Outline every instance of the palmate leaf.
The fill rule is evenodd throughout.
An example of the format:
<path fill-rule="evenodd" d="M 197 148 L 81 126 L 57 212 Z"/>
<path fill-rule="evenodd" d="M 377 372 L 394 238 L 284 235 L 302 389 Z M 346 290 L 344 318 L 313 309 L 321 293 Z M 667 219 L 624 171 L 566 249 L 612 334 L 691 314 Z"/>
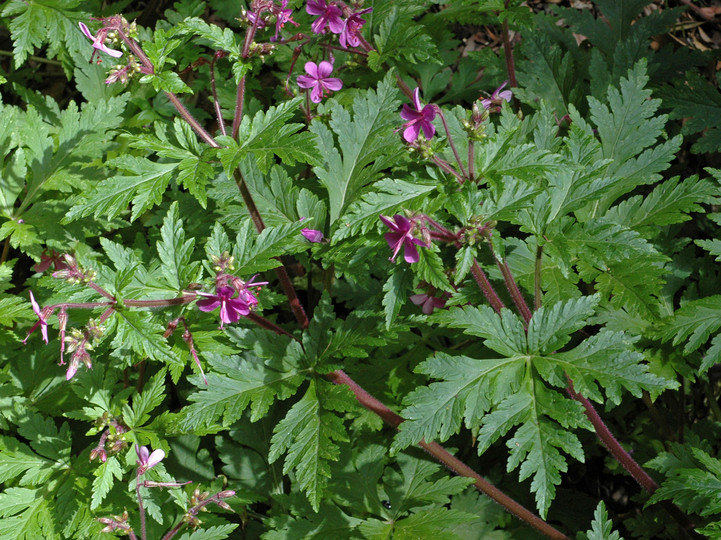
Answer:
<path fill-rule="evenodd" d="M 593 315 L 595 307 L 599 304 L 599 297 L 594 295 L 543 306 L 534 312 L 528 326 L 527 339 L 529 352 L 544 354 L 553 352 L 563 347 L 571 338 L 571 334 L 584 327 L 586 319 Z"/>
<path fill-rule="evenodd" d="M 283 400 L 295 394 L 305 377 L 306 369 L 299 367 L 292 357 L 299 358 L 300 352 L 297 347 L 287 344 L 290 358 L 278 362 L 271 367 L 266 365 L 253 354 L 245 353 L 243 357 L 236 356 L 224 357 L 209 353 L 203 355 L 212 369 L 208 374 L 208 386 L 203 385 L 200 391 L 190 395 L 189 400 L 194 402 L 183 410 L 180 420 L 180 424 L 183 430 L 213 429 L 217 426 L 227 426 L 238 420 L 249 405 L 250 407 L 250 420 L 256 421 L 266 415 L 271 405 L 277 400 Z"/>
<path fill-rule="evenodd" d="M 0 437 L 0 482 L 5 482 L 10 479 L 17 479 L 19 486 L 33 486 L 42 485 L 54 472 L 54 461 L 38 455 L 29 447 L 13 438 L 7 437 Z"/>
<path fill-rule="evenodd" d="M 246 219 L 240 227 L 232 253 L 235 258 L 235 266 L 238 274 L 246 276 L 280 266 L 281 262 L 276 258 L 285 255 L 290 255 L 307 249 L 307 244 L 300 233 L 301 229 L 306 226 L 301 222 L 288 223 L 272 227 L 267 227 L 258 235 L 251 219 Z"/>
<path fill-rule="evenodd" d="M 317 118 L 311 125 L 311 131 L 318 136 L 319 149 L 323 157 L 323 164 L 312 169 L 329 194 L 330 218 L 331 226 L 345 212 L 349 205 L 355 201 L 363 188 L 375 182 L 380 171 L 394 162 L 401 147 L 399 139 L 393 132 L 398 123 L 397 109 L 399 105 L 396 88 L 389 73 L 380 83 L 376 91 L 370 90 L 360 93 L 353 102 L 353 118 L 345 108 L 336 104 L 329 106 L 331 114 L 330 130 Z M 342 153 L 337 150 L 333 133 L 338 136 L 338 145 Z"/>
<path fill-rule="evenodd" d="M 403 4 L 397 5 L 388 4 L 387 6 L 381 5 L 376 6 L 382 11 L 376 14 L 374 19 L 382 21 L 374 36 L 373 42 L 376 50 L 370 52 L 368 59 L 369 67 L 375 71 L 379 70 L 384 63 L 391 61 L 430 62 L 441 63 L 437 56 L 438 52 L 434 42 L 419 22 L 413 19 L 419 10 L 410 5 Z"/>
<path fill-rule="evenodd" d="M 585 540 L 623 540 L 619 533 L 613 530 L 613 522 L 609 517 L 603 501 L 600 501 L 594 512 L 594 519 L 591 524 L 592 528 L 585 535 Z"/>
<path fill-rule="evenodd" d="M 603 389 L 610 400 L 616 404 L 620 403 L 623 388 L 638 398 L 644 389 L 652 394 L 658 394 L 666 389 L 678 387 L 678 383 L 659 377 L 648 372 L 648 367 L 643 362 L 644 356 L 631 347 L 637 339 L 632 339 L 621 332 L 603 330 L 597 334 L 587 339 L 570 351 L 543 356 L 535 357 L 533 362 L 540 375 L 550 383 L 562 389 L 567 385 L 566 375 L 573 381 L 575 390 L 585 396 L 598 402 L 603 402 L 603 396 L 599 388 Z"/>
<path fill-rule="evenodd" d="M 16 515 L 4 514 L 0 512 L 4 516 L 0 521 L 0 537 L 9 540 L 34 540 L 40 538 L 51 540 L 61 540 L 60 532 L 55 526 L 55 518 L 51 501 L 41 496 L 40 490 L 26 490 L 22 488 L 11 488 L 0 494 L 0 502 L 5 507 L 11 502 L 10 506 Z M 23 509 L 19 501 L 27 502 Z M 29 500 L 30 495 L 35 498 Z"/>
<path fill-rule="evenodd" d="M 291 407 L 286 416 L 275 428 L 268 457 L 270 463 L 275 462 L 282 454 L 286 453 L 283 470 L 286 475 L 293 470 L 299 486 L 306 494 L 314 510 L 318 511 L 330 474 L 330 461 L 338 461 L 339 449 L 336 442 L 347 441 L 348 437 L 342 420 L 334 411 L 343 412 L 354 407 L 353 397 L 345 387 L 333 386 L 328 383 L 312 381 L 303 397 Z"/>
<path fill-rule="evenodd" d="M 121 480 L 123 475 L 122 468 L 116 456 L 109 456 L 106 461 L 100 464 L 94 471 L 95 478 L 93 482 L 93 486 L 90 507 L 92 510 L 96 509 L 100 506 L 110 490 L 113 486 L 116 480 Z"/>

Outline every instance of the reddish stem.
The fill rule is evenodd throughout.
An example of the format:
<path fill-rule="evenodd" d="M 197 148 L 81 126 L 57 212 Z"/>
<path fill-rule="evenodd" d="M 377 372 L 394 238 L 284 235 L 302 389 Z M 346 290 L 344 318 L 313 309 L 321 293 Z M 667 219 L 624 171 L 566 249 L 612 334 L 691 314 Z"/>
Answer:
<path fill-rule="evenodd" d="M 478 264 L 475 258 L 471 267 L 471 272 L 475 280 L 486 298 L 493 309 L 498 313 L 505 307 L 505 305 L 495 291 L 492 285 L 483 271 Z"/>
<path fill-rule="evenodd" d="M 235 110 L 232 127 L 231 135 L 233 139 L 237 139 L 238 134 L 242 118 L 244 103 L 244 99 L 246 80 L 246 76 L 243 75 L 238 85 L 236 96 Z"/>
<path fill-rule="evenodd" d="M 511 87 L 518 87 L 516 76 L 514 57 L 509 35 L 508 21 L 504 19 L 502 26 L 503 46 L 507 70 Z M 508 0 L 506 0 L 506 8 L 508 4 Z"/>
<path fill-rule="evenodd" d="M 550 538 L 560 540 L 569 538 L 488 482 L 476 472 L 447 451 L 439 443 L 422 441 L 418 444 L 433 457 L 456 474 L 474 479 L 474 486 L 517 517 Z M 375 413 L 393 428 L 397 428 L 404 420 L 401 416 L 391 410 L 359 385 L 342 370 L 338 370 L 325 375 L 331 382 L 348 386 L 363 407 Z"/>
<path fill-rule="evenodd" d="M 449 130 L 445 116 L 439 106 L 435 106 L 435 110 L 436 110 L 440 118 L 445 130 L 448 141 L 457 163 L 461 172 L 462 179 L 461 182 L 467 178 L 468 178 L 467 174 L 464 168 L 460 157 L 456 148 Z"/>
<path fill-rule="evenodd" d="M 221 106 L 218 99 L 216 82 L 215 77 L 215 66 L 217 59 L 225 55 L 219 55 L 223 51 L 218 51 L 213 57 L 210 64 L 210 68 L 211 86 L 214 104 L 214 109 L 215 111 L 219 129 L 224 137 L 226 134 L 226 130 L 222 114 Z"/>
<path fill-rule="evenodd" d="M 504 261 L 500 261 L 494 254 L 494 258 L 503 276 L 507 288 L 516 307 L 523 318 L 526 328 L 532 317 L 532 314 L 506 262 Z"/>

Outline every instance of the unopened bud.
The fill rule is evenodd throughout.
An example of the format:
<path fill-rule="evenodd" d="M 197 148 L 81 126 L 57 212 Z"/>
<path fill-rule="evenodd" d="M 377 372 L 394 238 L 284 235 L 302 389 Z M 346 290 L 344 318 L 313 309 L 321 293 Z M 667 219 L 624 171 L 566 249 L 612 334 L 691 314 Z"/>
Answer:
<path fill-rule="evenodd" d="M 220 507 L 226 510 L 231 511 L 232 511 L 232 509 L 229 504 L 221 500 L 216 503 L 219 507 Z"/>
<path fill-rule="evenodd" d="M 233 490 L 225 490 L 218 493 L 218 498 L 223 499 L 229 498 L 235 496 L 236 492 Z"/>

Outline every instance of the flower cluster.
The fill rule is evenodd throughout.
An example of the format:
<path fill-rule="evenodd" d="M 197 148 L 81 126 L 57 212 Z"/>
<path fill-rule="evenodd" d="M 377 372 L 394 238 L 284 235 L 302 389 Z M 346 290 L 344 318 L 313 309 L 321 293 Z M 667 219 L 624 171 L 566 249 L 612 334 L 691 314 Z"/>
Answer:
<path fill-rule="evenodd" d="M 311 27 L 313 33 L 322 34 L 326 32 L 326 27 L 334 34 L 339 34 L 339 42 L 344 47 L 357 47 L 361 45 L 362 39 L 360 32 L 366 21 L 360 16 L 373 10 L 370 8 L 355 12 L 350 8 L 344 5 L 343 10 L 334 2 L 328 3 L 324 0 L 308 0 L 306 7 L 306 11 L 311 15 L 317 16 Z M 341 16 L 346 15 L 345 21 Z"/>
<path fill-rule="evenodd" d="M 481 104 L 484 109 L 489 110 L 499 111 L 503 101 L 510 102 L 513 96 L 512 90 L 502 90 L 509 82 L 505 81 L 497 88 L 493 92 L 490 97 L 481 100 Z"/>
<path fill-rule="evenodd" d="M 268 25 L 263 13 L 267 12 L 271 17 L 275 17 L 275 34 L 270 41 L 277 41 L 281 29 L 288 23 L 299 26 L 292 18 L 292 9 L 287 9 L 288 0 L 282 0 L 280 6 L 271 1 L 265 0 L 254 0 L 251 4 L 251 10 L 247 11 L 245 15 L 249 22 L 260 30 Z"/>

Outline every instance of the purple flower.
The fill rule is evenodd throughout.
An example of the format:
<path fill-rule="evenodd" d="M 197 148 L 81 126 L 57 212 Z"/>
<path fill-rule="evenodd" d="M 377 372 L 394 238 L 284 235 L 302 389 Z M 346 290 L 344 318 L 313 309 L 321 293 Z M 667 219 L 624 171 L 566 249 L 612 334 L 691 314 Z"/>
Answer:
<path fill-rule="evenodd" d="M 226 324 L 236 322 L 243 316 L 247 316 L 250 312 L 250 304 L 247 300 L 249 294 L 257 305 L 257 300 L 251 293 L 247 293 L 243 298 L 239 297 L 234 298 L 237 291 L 233 287 L 225 286 L 217 287 L 215 295 L 204 293 L 197 293 L 207 298 L 197 301 L 197 305 L 201 311 L 210 312 L 220 307 L 221 328 Z"/>
<path fill-rule="evenodd" d="M 492 105 L 500 106 L 503 100 L 510 102 L 513 96 L 512 90 L 502 90 L 508 83 L 508 81 L 504 81 L 496 90 L 495 89 L 490 98 L 481 99 L 481 104 L 486 110 L 490 109 Z"/>
<path fill-rule="evenodd" d="M 441 308 L 445 307 L 446 301 L 445 299 L 435 297 L 424 293 L 410 296 L 411 302 L 417 305 L 421 305 L 423 313 L 428 315 L 432 314 L 433 310 L 437 308 Z"/>
<path fill-rule="evenodd" d="M 344 28 L 339 37 L 340 44 L 344 47 L 357 47 L 361 44 L 360 31 L 366 21 L 360 17 L 363 14 L 370 12 L 374 8 L 367 8 L 367 9 L 354 13 L 353 13 L 346 19 Z"/>
<path fill-rule="evenodd" d="M 430 247 L 424 242 L 412 236 L 414 222 L 401 215 L 397 214 L 393 216 L 393 221 L 382 215 L 379 216 L 382 222 L 390 228 L 393 232 L 387 233 L 384 236 L 389 246 L 393 250 L 393 254 L 390 260 L 394 261 L 401 247 L 404 246 L 404 258 L 406 262 L 413 263 L 419 261 L 419 254 L 415 246 L 420 245 L 426 247 Z"/>
<path fill-rule="evenodd" d="M 99 50 L 113 57 L 118 58 L 122 56 L 122 51 L 111 49 L 104 45 L 105 40 L 109 29 L 105 28 L 100 29 L 94 37 L 88 28 L 83 22 L 79 22 L 79 27 L 85 36 L 93 41 L 93 47 L 97 50 Z"/>
<path fill-rule="evenodd" d="M 342 81 L 337 78 L 328 78 L 333 70 L 333 64 L 324 60 L 319 64 L 309 61 L 304 65 L 307 75 L 298 76 L 297 81 L 299 87 L 307 89 L 312 88 L 311 93 L 311 100 L 315 103 L 319 103 L 327 92 L 336 91 L 342 89 Z"/>
<path fill-rule="evenodd" d="M 278 39 L 278 35 L 281 28 L 283 28 L 287 21 L 296 26 L 299 24 L 292 20 L 292 9 L 286 9 L 289 0 L 282 0 L 280 8 L 273 9 L 277 16 L 276 23 L 275 32 L 275 36 L 269 41 L 275 41 Z"/>
<path fill-rule="evenodd" d="M 323 234 L 321 231 L 307 228 L 303 228 L 301 231 L 302 236 L 304 236 L 309 242 L 314 243 L 319 243 L 323 241 Z"/>
<path fill-rule="evenodd" d="M 31 334 L 40 326 L 43 340 L 47 344 L 49 343 L 47 325 L 48 327 L 47 318 L 53 312 L 47 312 L 47 309 L 42 311 L 41 310 L 33 295 L 32 291 L 30 291 L 30 301 L 34 312 L 39 319 L 28 332 L 25 339 L 22 342 L 25 343 Z"/>
<path fill-rule="evenodd" d="M 415 142 L 419 135 L 421 128 L 427 141 L 432 138 L 435 132 L 435 128 L 432 123 L 436 115 L 435 105 L 429 104 L 422 108 L 419 97 L 419 87 L 414 90 L 414 102 L 415 110 L 405 103 L 400 114 L 402 119 L 407 121 L 403 126 L 404 130 L 403 135 L 404 139 L 409 143 Z"/>
<path fill-rule="evenodd" d="M 332 4 L 328 5 L 325 0 L 308 0 L 306 7 L 307 14 L 320 16 L 312 23 L 312 29 L 313 33 L 320 34 L 325 32 L 326 25 L 328 25 L 332 33 L 337 34 L 343 32 L 345 24 L 341 18 L 342 12 L 340 8 Z"/>
<path fill-rule="evenodd" d="M 161 449 L 154 450 L 151 454 L 145 446 L 138 446 L 136 443 L 135 448 L 138 459 L 138 475 L 144 474 L 145 472 L 159 463 L 165 458 L 165 452 Z"/>

